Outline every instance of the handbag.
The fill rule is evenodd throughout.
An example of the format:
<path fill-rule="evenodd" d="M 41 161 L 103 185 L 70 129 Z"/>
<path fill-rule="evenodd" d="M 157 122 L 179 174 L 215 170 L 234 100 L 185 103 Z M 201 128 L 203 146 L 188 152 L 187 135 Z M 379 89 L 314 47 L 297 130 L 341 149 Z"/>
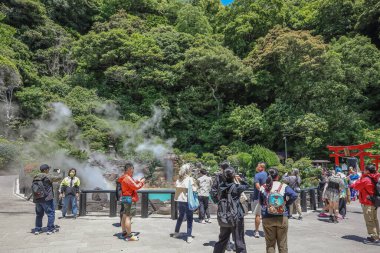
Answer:
<path fill-rule="evenodd" d="M 194 210 L 198 209 L 199 205 L 198 194 L 195 192 L 194 192 L 192 187 L 191 180 L 189 180 L 188 189 L 188 206 L 189 210 L 195 211 Z"/>
<path fill-rule="evenodd" d="M 120 200 L 122 204 L 132 204 L 132 196 L 122 196 Z"/>

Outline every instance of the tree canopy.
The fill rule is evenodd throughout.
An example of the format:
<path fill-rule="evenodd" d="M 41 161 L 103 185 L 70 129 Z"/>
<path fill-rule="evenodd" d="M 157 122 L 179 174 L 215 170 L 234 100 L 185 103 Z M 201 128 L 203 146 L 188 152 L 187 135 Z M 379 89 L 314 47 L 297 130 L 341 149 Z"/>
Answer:
<path fill-rule="evenodd" d="M 7 121 L 8 131 L 0 128 L 3 146 L 22 135 L 21 130 L 49 114 L 51 103 L 61 102 L 70 108 L 82 139 L 87 141 L 90 149 L 104 152 L 110 144 L 121 148 L 124 136 L 113 133 L 113 124 L 102 118 L 96 111 L 103 104 L 112 104 L 118 109 L 120 124 L 132 125 L 151 115 L 153 108 L 160 108 L 165 111 L 162 123 L 163 131 L 158 131 L 161 139 L 175 139 L 172 146 L 189 160 L 198 159 L 211 167 L 228 158 L 238 166 L 253 169 L 252 161 L 266 159 L 273 165 L 279 162 L 273 152 L 284 152 L 284 137 L 287 137 L 289 154 L 297 160 L 302 157 L 321 158 L 326 155 L 326 145 L 346 145 L 378 139 L 380 123 L 380 2 L 372 0 L 355 1 L 351 0 L 237 0 L 225 7 L 218 0 L 22 0 L 4 0 L 0 5 L 0 120 L 3 124 L 6 107 L 11 116 Z M 83 155 L 70 144 L 68 135 L 61 134 L 57 137 L 61 146 L 79 156 Z M 10 87 L 14 96 L 10 105 Z M 8 160 L 0 157 L 0 165 Z"/>

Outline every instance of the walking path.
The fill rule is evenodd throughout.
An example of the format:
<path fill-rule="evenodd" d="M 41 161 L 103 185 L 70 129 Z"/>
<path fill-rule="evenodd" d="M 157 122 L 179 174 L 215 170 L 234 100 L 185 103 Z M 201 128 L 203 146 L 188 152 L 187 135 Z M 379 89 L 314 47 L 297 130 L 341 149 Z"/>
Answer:
<path fill-rule="evenodd" d="M 113 234 L 120 232 L 120 228 L 111 225 L 118 222 L 118 218 L 86 216 L 80 217 L 76 220 L 68 219 L 55 221 L 61 228 L 61 232 L 51 235 L 43 234 L 36 236 L 30 232 L 34 225 L 35 216 L 33 203 L 24 200 L 14 195 L 13 191 L 16 176 L 0 176 L 0 253 L 10 252 L 37 253 L 45 252 L 54 253 L 63 252 L 67 253 L 84 252 L 123 252 L 146 253 L 195 253 L 212 252 L 214 244 L 218 237 L 219 230 L 215 217 L 212 224 L 204 224 L 195 223 L 193 229 L 194 240 L 192 244 L 187 244 L 184 240 L 171 238 L 168 235 L 174 231 L 175 222 L 169 218 L 151 217 L 147 219 L 134 218 L 133 230 L 141 232 L 140 242 L 127 242 L 117 239 Z M 336 224 L 331 224 L 317 219 L 317 213 L 310 213 L 305 216 L 303 221 L 294 220 L 290 221 L 288 245 L 290 253 L 318 253 L 322 252 L 347 253 L 380 253 L 380 246 L 362 244 L 362 239 L 367 236 L 363 217 L 358 202 L 348 206 L 348 219 Z M 254 220 L 252 215 L 248 215 L 245 222 L 247 248 L 248 252 L 265 252 L 265 238 L 257 239 L 253 237 L 253 227 Z M 186 222 L 182 226 L 182 231 L 186 230 Z M 46 216 L 43 223 L 46 224 Z"/>

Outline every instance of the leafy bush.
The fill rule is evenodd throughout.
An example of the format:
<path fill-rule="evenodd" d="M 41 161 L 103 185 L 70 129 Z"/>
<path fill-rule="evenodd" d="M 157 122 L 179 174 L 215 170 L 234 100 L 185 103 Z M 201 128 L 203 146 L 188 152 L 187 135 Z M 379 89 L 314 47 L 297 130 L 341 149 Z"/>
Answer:
<path fill-rule="evenodd" d="M 310 158 L 306 157 L 302 157 L 302 158 L 294 162 L 292 166 L 294 167 L 292 168 L 298 168 L 300 171 L 311 168 L 312 166 L 312 160 Z"/>
<path fill-rule="evenodd" d="M 211 153 L 203 153 L 200 160 L 201 160 L 201 161 L 205 166 L 212 167 L 218 166 L 218 157 Z"/>
<path fill-rule="evenodd" d="M 312 166 L 312 160 L 307 157 L 303 157 L 296 161 L 295 162 L 292 158 L 288 158 L 285 163 L 285 165 L 280 165 L 278 166 L 279 172 L 281 177 L 282 176 L 286 173 L 291 173 L 294 168 L 295 168 L 299 169 L 301 180 L 302 178 L 301 188 L 314 187 L 318 186 L 318 179 L 321 174 L 321 170 Z"/>
<path fill-rule="evenodd" d="M 252 176 L 250 172 L 249 167 L 252 157 L 251 155 L 247 153 L 242 152 L 234 155 L 229 156 L 227 159 L 231 164 L 236 169 L 241 173 L 245 173 L 248 176 Z"/>
<path fill-rule="evenodd" d="M 256 166 L 259 162 L 264 162 L 266 163 L 268 167 L 280 165 L 280 161 L 276 153 L 262 146 L 258 145 L 254 145 L 252 149 L 251 150 L 251 154 L 252 158 L 249 167 L 254 170 Z"/>
<path fill-rule="evenodd" d="M 197 155 L 196 153 L 188 152 L 189 153 L 183 153 L 181 156 L 181 158 L 186 164 L 187 162 L 194 163 L 198 161 Z"/>
<path fill-rule="evenodd" d="M 13 161 L 15 161 L 18 157 L 18 151 L 16 145 L 4 139 L 1 139 L 0 137 L 0 170 L 5 169 L 6 169 L 9 164 Z"/>

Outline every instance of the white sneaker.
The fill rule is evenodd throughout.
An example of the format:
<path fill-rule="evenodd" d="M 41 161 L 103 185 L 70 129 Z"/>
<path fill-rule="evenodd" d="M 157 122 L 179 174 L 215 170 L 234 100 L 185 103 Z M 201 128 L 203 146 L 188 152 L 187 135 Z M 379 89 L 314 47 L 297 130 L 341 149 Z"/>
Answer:
<path fill-rule="evenodd" d="M 125 240 L 126 241 L 139 241 L 139 237 L 131 234 L 131 235 L 126 237 Z"/>
<path fill-rule="evenodd" d="M 180 233 L 175 232 L 175 233 L 172 234 L 172 237 L 175 238 L 180 238 Z"/>
<path fill-rule="evenodd" d="M 206 224 L 206 222 L 207 221 L 203 220 L 199 223 L 204 224 Z"/>
<path fill-rule="evenodd" d="M 59 230 L 58 229 L 54 229 L 49 231 L 45 234 L 49 235 L 53 234 L 57 232 L 59 232 Z"/>
<path fill-rule="evenodd" d="M 254 236 L 256 238 L 260 238 L 260 235 L 258 231 L 255 231 Z"/>
<path fill-rule="evenodd" d="M 187 243 L 191 243 L 193 241 L 193 237 L 191 236 L 189 237 L 187 237 Z"/>
<path fill-rule="evenodd" d="M 207 224 L 208 223 L 212 223 L 210 219 L 206 219 Z"/>

